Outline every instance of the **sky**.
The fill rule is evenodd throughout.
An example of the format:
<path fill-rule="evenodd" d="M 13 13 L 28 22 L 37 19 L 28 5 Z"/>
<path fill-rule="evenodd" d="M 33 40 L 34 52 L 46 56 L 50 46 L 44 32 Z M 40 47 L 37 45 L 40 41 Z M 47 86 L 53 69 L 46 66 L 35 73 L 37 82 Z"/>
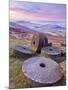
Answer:
<path fill-rule="evenodd" d="M 17 1 L 16 0 L 14 1 L 15 0 L 10 0 L 10 22 L 12 20 L 21 21 L 25 20 L 26 21 L 65 21 L 66 19 L 66 5 L 64 4 L 51 4 L 53 3 L 49 4 L 51 3 L 46 3 L 32 2 Z"/>

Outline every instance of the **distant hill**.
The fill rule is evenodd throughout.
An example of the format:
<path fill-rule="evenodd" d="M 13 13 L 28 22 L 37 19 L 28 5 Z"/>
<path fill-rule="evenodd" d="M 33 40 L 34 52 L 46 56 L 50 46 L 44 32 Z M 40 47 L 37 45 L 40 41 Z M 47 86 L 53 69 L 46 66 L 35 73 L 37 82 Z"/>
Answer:
<path fill-rule="evenodd" d="M 41 27 L 45 28 L 56 29 L 64 29 L 66 28 L 59 25 L 53 24 L 45 24 L 47 25 L 43 25 L 40 27 L 38 28 L 43 28 Z"/>
<path fill-rule="evenodd" d="M 25 32 L 32 33 L 35 32 L 31 29 L 24 26 L 19 25 L 13 22 L 10 22 L 9 25 L 9 30 L 17 32 Z"/>
<path fill-rule="evenodd" d="M 24 32 L 32 33 L 38 31 L 36 32 L 40 32 L 48 34 L 55 36 L 60 36 L 65 37 L 66 28 L 54 22 L 48 22 L 46 23 L 44 22 L 45 25 L 44 25 L 40 23 L 39 23 L 35 22 L 37 23 L 26 21 L 15 21 L 13 22 L 9 22 L 9 26 L 10 28 L 9 29 L 16 32 L 22 32 L 26 33 Z M 47 24 L 48 23 L 50 24 Z"/>

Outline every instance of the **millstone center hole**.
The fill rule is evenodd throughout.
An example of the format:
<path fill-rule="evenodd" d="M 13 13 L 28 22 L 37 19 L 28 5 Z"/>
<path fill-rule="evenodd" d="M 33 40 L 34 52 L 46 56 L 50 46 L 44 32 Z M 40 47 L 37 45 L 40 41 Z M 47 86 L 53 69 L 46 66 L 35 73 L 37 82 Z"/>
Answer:
<path fill-rule="evenodd" d="M 22 48 L 25 49 L 27 48 Z"/>
<path fill-rule="evenodd" d="M 49 50 L 51 51 L 54 50 L 50 48 Z"/>
<path fill-rule="evenodd" d="M 40 63 L 40 67 L 44 68 L 45 67 L 46 67 L 44 63 Z"/>
<path fill-rule="evenodd" d="M 33 43 L 35 46 L 35 41 Z"/>

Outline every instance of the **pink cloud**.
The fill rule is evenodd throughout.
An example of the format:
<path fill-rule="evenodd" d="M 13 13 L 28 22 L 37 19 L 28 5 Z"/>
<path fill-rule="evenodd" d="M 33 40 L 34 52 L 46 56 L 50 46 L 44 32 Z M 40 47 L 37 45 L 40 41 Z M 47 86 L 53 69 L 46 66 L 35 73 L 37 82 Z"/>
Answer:
<path fill-rule="evenodd" d="M 14 14 L 14 13 L 12 13 L 13 15 L 10 15 L 14 17 L 18 17 L 19 18 L 19 16 L 18 15 L 20 15 L 20 19 L 26 19 L 26 18 L 30 20 L 48 20 L 49 21 L 50 20 L 50 21 L 56 21 L 57 20 L 57 21 L 64 20 L 66 19 L 66 12 L 64 8 L 64 6 L 62 10 L 62 8 L 60 4 L 58 8 L 57 5 L 54 5 L 54 7 L 52 5 L 50 9 L 50 6 L 48 6 L 46 8 L 42 8 L 40 10 L 36 10 L 36 8 L 35 8 L 35 11 L 32 11 L 32 7 L 28 6 L 28 4 L 27 5 L 23 5 L 23 4 L 22 5 L 17 2 L 12 2 L 10 3 L 10 11 L 14 12 L 19 14 Z M 33 7 L 33 10 L 34 10 L 34 7 Z M 14 15 L 16 15 L 16 16 L 14 16 Z M 12 17 L 10 17 L 11 19 Z M 44 6 L 45 7 L 45 5 Z M 28 8 L 30 8 L 28 9 Z M 28 7 L 27 7 L 28 6 Z M 55 8 L 54 7 L 55 7 Z M 23 17 L 23 18 L 22 18 Z"/>

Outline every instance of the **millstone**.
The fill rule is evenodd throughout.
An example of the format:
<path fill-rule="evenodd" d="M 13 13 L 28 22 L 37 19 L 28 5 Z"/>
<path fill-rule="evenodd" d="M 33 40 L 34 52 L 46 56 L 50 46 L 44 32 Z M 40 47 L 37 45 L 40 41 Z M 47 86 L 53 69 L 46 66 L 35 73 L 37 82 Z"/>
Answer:
<path fill-rule="evenodd" d="M 30 79 L 38 83 L 47 84 L 51 84 L 55 83 L 61 79 L 63 75 L 61 72 L 61 68 L 59 66 L 56 62 L 49 58 L 41 57 L 34 57 L 32 58 L 31 58 L 25 61 L 22 66 L 22 71 L 24 72 L 25 76 L 26 76 Z"/>
<path fill-rule="evenodd" d="M 41 48 L 45 46 L 51 45 L 51 43 L 48 43 L 48 40 L 46 36 L 44 35 L 46 34 L 39 33 L 35 33 L 33 36 L 31 44 L 32 49 L 36 51 L 38 53 L 42 52 L 41 51 Z"/>
<path fill-rule="evenodd" d="M 45 56 L 56 57 L 61 55 L 61 50 L 59 48 L 51 46 L 49 46 L 42 48 L 41 53 L 41 54 Z"/>
<path fill-rule="evenodd" d="M 24 46 L 16 46 L 14 50 L 14 55 L 20 57 L 29 57 L 35 54 L 34 53 L 32 50 L 31 50 Z"/>

